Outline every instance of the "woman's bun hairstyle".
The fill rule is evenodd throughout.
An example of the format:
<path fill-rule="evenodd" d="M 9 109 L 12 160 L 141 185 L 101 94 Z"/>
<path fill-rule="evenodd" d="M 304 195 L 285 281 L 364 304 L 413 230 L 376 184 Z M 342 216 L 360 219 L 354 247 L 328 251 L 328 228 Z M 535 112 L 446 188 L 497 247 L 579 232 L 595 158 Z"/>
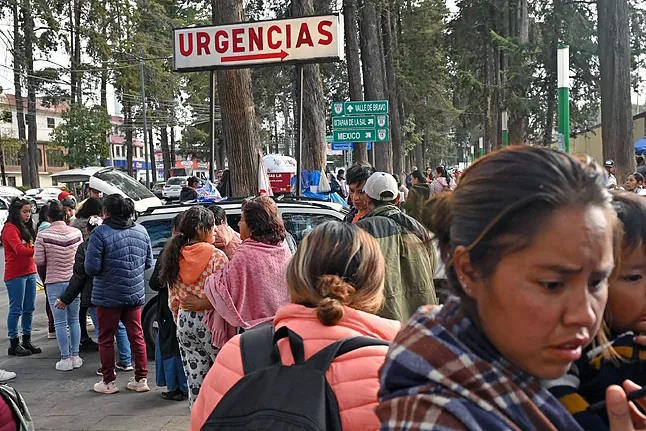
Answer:
<path fill-rule="evenodd" d="M 317 315 L 321 323 L 327 326 L 332 326 L 336 324 L 343 318 L 344 312 L 343 306 L 348 304 L 348 299 L 355 291 L 354 287 L 345 281 L 339 275 L 323 275 L 318 279 L 317 288 L 323 297 L 317 307 Z"/>

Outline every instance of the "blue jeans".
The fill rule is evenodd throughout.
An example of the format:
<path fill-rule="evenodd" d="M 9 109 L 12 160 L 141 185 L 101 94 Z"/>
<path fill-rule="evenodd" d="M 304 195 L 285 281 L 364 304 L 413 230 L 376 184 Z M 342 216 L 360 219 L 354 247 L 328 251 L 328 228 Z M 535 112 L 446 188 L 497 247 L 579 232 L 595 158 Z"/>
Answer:
<path fill-rule="evenodd" d="M 64 293 L 68 286 L 69 282 L 63 282 L 59 283 L 53 283 L 47 284 L 48 297 L 54 320 L 56 336 L 61 354 L 61 358 L 65 359 L 71 356 L 78 356 L 79 352 L 80 336 L 79 309 L 80 307 L 80 297 L 76 297 L 73 302 L 66 306 L 65 310 L 61 310 L 55 307 L 56 300 Z M 68 341 L 67 329 L 68 325 L 70 335 Z"/>
<path fill-rule="evenodd" d="M 164 360 L 161 353 L 161 345 L 158 334 L 156 342 L 155 354 L 156 374 L 156 384 L 158 387 L 162 387 L 166 386 L 169 392 L 173 392 L 179 389 L 184 392 L 188 392 L 188 385 L 180 354 L 177 354 Z"/>
<path fill-rule="evenodd" d="M 132 365 L 131 350 L 125 327 L 123 323 L 120 320 L 115 335 L 119 359 L 118 362 L 121 365 Z M 96 331 L 98 342 L 99 324 L 96 311 L 96 307 L 92 306 L 88 310 Z"/>
<path fill-rule="evenodd" d="M 35 307 L 36 287 L 36 274 L 32 274 L 14 278 L 6 281 L 6 285 L 9 299 L 9 311 L 7 319 L 8 335 L 10 339 L 18 338 L 18 320 L 22 317 L 21 322 L 23 335 L 27 335 L 31 334 L 33 312 Z"/>

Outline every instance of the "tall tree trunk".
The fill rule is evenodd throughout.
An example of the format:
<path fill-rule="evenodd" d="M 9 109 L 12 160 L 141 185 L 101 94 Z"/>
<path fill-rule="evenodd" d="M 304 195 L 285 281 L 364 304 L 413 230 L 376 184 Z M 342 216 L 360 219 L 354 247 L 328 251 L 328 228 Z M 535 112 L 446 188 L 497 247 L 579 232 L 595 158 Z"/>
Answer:
<path fill-rule="evenodd" d="M 516 4 L 515 15 L 511 18 L 512 35 L 518 38 L 520 44 L 525 45 L 529 42 L 529 35 L 528 31 L 529 27 L 528 6 L 527 0 L 516 0 Z M 527 108 L 524 106 L 520 108 L 509 110 L 509 144 L 519 144 L 525 142 L 527 123 Z M 526 98 L 529 90 L 525 87 L 520 85 L 511 90 L 515 92 L 517 97 Z M 509 61 L 514 63 L 522 59 L 510 58 Z M 518 69 L 527 65 L 523 64 L 516 68 Z"/>
<path fill-rule="evenodd" d="M 385 98 L 384 89 L 384 76 L 380 56 L 380 46 L 378 37 L 379 27 L 377 20 L 375 5 L 373 0 L 364 0 L 361 6 L 361 13 L 359 22 L 360 26 L 361 57 L 363 69 L 364 95 L 366 100 L 382 100 Z M 388 145 L 383 143 L 378 144 L 374 142 L 373 149 L 375 153 L 375 168 L 379 171 L 390 172 L 389 165 L 390 154 L 388 154 Z"/>
<path fill-rule="evenodd" d="M 250 69 L 232 69 L 230 70 L 218 70 L 217 75 L 217 82 L 223 127 L 224 138 L 227 143 L 227 150 L 232 186 L 232 194 L 237 197 L 254 195 L 258 193 L 258 159 L 260 152 L 260 143 L 256 123 L 255 108 L 253 100 L 251 74 Z M 243 21 L 243 0 L 221 0 L 216 3 L 216 18 L 217 24 L 224 24 Z"/>
<path fill-rule="evenodd" d="M 602 138 L 604 159 L 613 159 L 616 164 L 616 174 L 619 182 L 635 169 L 635 161 L 632 134 L 633 125 L 630 86 L 631 49 L 630 40 L 630 29 L 628 17 L 628 0 L 598 0 L 598 28 L 601 92 Z"/>
<path fill-rule="evenodd" d="M 27 74 L 28 99 L 27 134 L 28 149 L 30 168 L 29 183 L 31 188 L 36 188 L 40 186 L 39 173 L 39 162 L 37 142 L 36 103 L 36 80 L 34 79 L 33 60 L 33 51 L 34 21 L 32 15 L 31 0 L 23 0 L 24 26 L 25 62 Z"/>
<path fill-rule="evenodd" d="M 349 89 L 350 100 L 354 100 L 359 101 L 363 100 L 363 95 L 361 79 L 361 69 L 357 21 L 356 4 L 357 0 L 344 0 L 343 4 L 344 10 L 344 16 L 345 50 L 348 73 Z M 354 143 L 353 157 L 356 164 L 368 164 L 367 143 Z"/>
<path fill-rule="evenodd" d="M 153 139 L 154 135 L 152 125 L 148 130 L 149 157 L 149 159 L 145 162 L 151 164 L 151 179 L 153 184 L 157 182 L 157 173 Z"/>
<path fill-rule="evenodd" d="M 382 24 L 384 51 L 388 92 L 390 119 L 390 130 L 392 146 L 392 158 L 393 168 L 392 172 L 401 178 L 404 170 L 404 156 L 399 109 L 399 100 L 398 87 L 394 59 L 395 52 L 393 44 L 390 7 L 385 7 L 382 12 Z"/>
<path fill-rule="evenodd" d="M 124 104 L 124 114 L 125 136 L 126 151 L 127 165 L 127 174 L 134 177 L 133 164 L 133 149 L 134 151 L 133 142 L 133 131 L 132 112 L 132 108 L 131 103 L 129 99 L 125 99 Z"/>
<path fill-rule="evenodd" d="M 163 162 L 164 179 L 167 180 L 170 176 L 171 159 L 171 155 L 169 149 L 169 144 L 168 127 L 169 126 L 165 125 L 160 128 L 160 142 L 162 154 Z"/>
<path fill-rule="evenodd" d="M 75 30 L 74 35 L 74 62 L 75 66 L 74 69 L 79 69 L 81 62 L 81 13 L 82 9 L 81 0 L 74 0 L 74 19 L 75 23 L 74 26 Z M 82 72 L 76 72 L 76 88 L 74 88 L 76 95 L 75 99 L 80 105 L 82 102 Z"/>
<path fill-rule="evenodd" d="M 16 107 L 17 119 L 18 135 L 21 146 L 19 151 L 19 155 L 21 170 L 21 177 L 24 183 L 28 183 L 30 176 L 30 166 L 28 154 L 28 147 L 26 137 L 24 109 L 24 103 L 22 95 L 22 82 L 21 77 L 24 59 L 24 52 L 23 39 L 20 30 L 20 16 L 18 0 L 15 0 L 12 5 L 13 17 L 13 49 L 14 83 Z"/>
<path fill-rule="evenodd" d="M 302 130 L 303 146 L 301 155 L 303 168 L 312 171 L 320 171 L 325 168 L 327 155 L 326 134 L 326 109 L 319 64 L 307 64 L 303 66 L 303 118 Z M 293 0 L 291 16 L 307 16 L 315 14 L 313 0 Z M 300 84 L 300 74 L 296 73 L 296 99 L 298 111 Z"/>

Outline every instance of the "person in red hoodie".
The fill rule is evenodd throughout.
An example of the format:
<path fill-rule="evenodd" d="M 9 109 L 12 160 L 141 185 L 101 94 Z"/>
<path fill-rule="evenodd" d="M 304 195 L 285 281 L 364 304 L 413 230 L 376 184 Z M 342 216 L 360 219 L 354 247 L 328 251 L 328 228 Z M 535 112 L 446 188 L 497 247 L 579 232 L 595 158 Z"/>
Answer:
<path fill-rule="evenodd" d="M 371 235 L 354 225 L 338 222 L 327 222 L 317 227 L 305 237 L 287 268 L 287 280 L 291 302 L 279 308 L 273 320 L 275 329 L 286 326 L 303 338 L 305 360 L 336 341 L 357 336 L 365 336 L 392 341 L 400 328 L 400 322 L 375 315 L 383 305 L 385 268 L 384 258 L 377 242 Z M 350 431 L 378 430 L 379 422 L 375 412 L 379 387 L 378 372 L 385 359 L 387 346 L 367 346 L 336 358 L 325 375 L 336 396 L 343 430 Z M 240 345 L 240 336 L 236 336 L 223 346 L 205 379 L 191 415 L 191 431 L 200 430 L 222 398 L 244 375 Z M 287 339 L 282 339 L 278 344 L 282 364 L 288 366 L 295 363 Z"/>
<path fill-rule="evenodd" d="M 35 306 L 36 288 L 36 267 L 34 259 L 34 244 L 36 236 L 33 225 L 31 204 L 26 199 L 16 198 L 10 204 L 8 219 L 2 231 L 1 236 L 5 257 L 5 272 L 4 277 L 9 298 L 9 311 L 7 320 L 8 334 L 10 340 L 9 355 L 26 356 L 35 353 L 41 353 L 41 349 L 37 348 L 31 343 L 32 317 Z M 18 337 L 18 322 L 21 318 L 22 332 L 22 345 Z"/>

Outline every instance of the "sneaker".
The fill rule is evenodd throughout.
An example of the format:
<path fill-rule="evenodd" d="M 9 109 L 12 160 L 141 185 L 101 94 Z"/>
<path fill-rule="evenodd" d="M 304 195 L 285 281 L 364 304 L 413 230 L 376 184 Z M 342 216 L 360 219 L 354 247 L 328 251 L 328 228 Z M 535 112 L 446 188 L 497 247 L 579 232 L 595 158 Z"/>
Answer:
<path fill-rule="evenodd" d="M 83 365 L 83 361 L 81 357 L 79 356 L 72 356 L 71 358 L 74 370 L 75 369 L 79 368 Z"/>
<path fill-rule="evenodd" d="M 97 377 L 98 376 L 101 376 L 102 378 L 103 375 L 101 371 L 101 368 L 98 368 L 96 372 Z"/>
<path fill-rule="evenodd" d="M 67 359 L 62 359 L 56 363 L 56 370 L 63 371 L 70 371 L 74 369 L 72 358 L 65 358 Z"/>
<path fill-rule="evenodd" d="M 82 352 L 97 352 L 98 350 L 98 344 L 91 339 L 88 338 L 87 340 L 81 342 L 79 346 L 79 351 Z"/>
<path fill-rule="evenodd" d="M 150 391 L 150 389 L 147 383 L 147 378 L 142 378 L 138 381 L 134 378 L 136 377 L 131 377 L 127 386 L 128 389 L 131 390 L 138 392 L 146 392 Z"/>
<path fill-rule="evenodd" d="M 47 339 L 56 339 L 56 333 L 54 332 L 48 332 Z"/>
<path fill-rule="evenodd" d="M 118 361 L 115 366 L 117 370 L 127 372 L 133 371 L 134 369 L 132 365 L 131 364 L 127 365 L 120 364 Z"/>
<path fill-rule="evenodd" d="M 16 377 L 16 373 L 0 369 L 0 382 L 2 382 L 10 380 L 15 378 Z"/>
<path fill-rule="evenodd" d="M 96 392 L 106 394 L 111 394 L 119 392 L 119 388 L 118 388 L 113 380 L 113 382 L 105 383 L 102 379 L 101 381 L 97 383 L 93 386 L 93 390 Z"/>
<path fill-rule="evenodd" d="M 92 320 L 90 316 L 86 316 L 86 328 L 90 329 L 94 329 L 94 325 Z"/>

